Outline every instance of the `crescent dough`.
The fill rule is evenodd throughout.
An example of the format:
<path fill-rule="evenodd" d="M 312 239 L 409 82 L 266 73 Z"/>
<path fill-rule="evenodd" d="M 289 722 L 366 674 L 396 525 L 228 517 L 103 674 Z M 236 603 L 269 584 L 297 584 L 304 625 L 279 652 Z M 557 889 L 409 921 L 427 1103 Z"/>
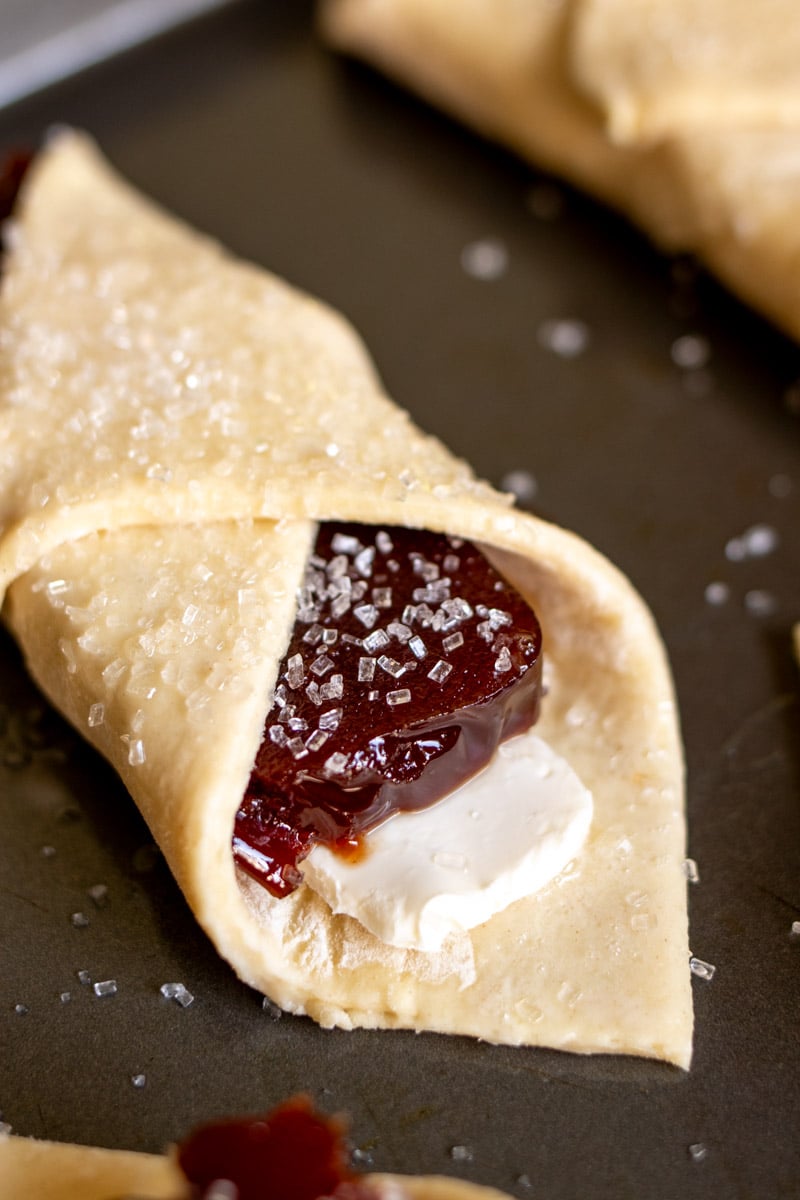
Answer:
<path fill-rule="evenodd" d="M 114 765 L 141 809 L 199 921 L 237 973 L 288 1011 L 308 1013 L 324 1026 L 406 1027 L 472 1035 L 496 1042 L 657 1056 L 688 1067 L 692 1024 L 684 874 L 683 764 L 667 660 L 650 615 L 625 579 L 601 556 L 570 534 L 516 511 L 383 396 L 361 343 L 343 319 L 263 272 L 230 259 L 218 247 L 158 211 L 114 176 L 85 137 L 63 132 L 37 157 L 18 206 L 0 297 L 2 420 L 0 424 L 0 575 L 9 585 L 5 615 L 42 690 Z M 539 612 L 551 677 L 540 730 L 594 792 L 595 823 L 575 869 L 434 955 L 388 948 L 348 917 L 336 916 L 306 887 L 279 901 L 236 873 L 230 849 L 232 825 L 260 739 L 316 518 L 421 526 L 479 541 Z"/>
<path fill-rule="evenodd" d="M 33 1140 L 17 1137 L 0 1138 L 0 1193 L 4 1200 L 119 1200 L 124 1196 L 135 1196 L 137 1200 L 179 1200 L 186 1195 L 186 1179 L 170 1157 Z M 364 1182 L 372 1183 L 387 1200 L 509 1200 L 499 1191 L 444 1177 L 377 1175 L 363 1176 Z"/>
<path fill-rule="evenodd" d="M 797 133 L 800 126 L 800 7 L 792 0 L 768 0 L 755 11 L 746 0 L 667 0 L 462 0 L 454 21 L 450 0 L 320 0 L 320 25 L 333 45 L 371 61 L 433 101 L 545 168 L 592 192 L 634 220 L 665 250 L 696 253 L 730 288 L 796 338 L 800 338 L 800 157 Z"/>

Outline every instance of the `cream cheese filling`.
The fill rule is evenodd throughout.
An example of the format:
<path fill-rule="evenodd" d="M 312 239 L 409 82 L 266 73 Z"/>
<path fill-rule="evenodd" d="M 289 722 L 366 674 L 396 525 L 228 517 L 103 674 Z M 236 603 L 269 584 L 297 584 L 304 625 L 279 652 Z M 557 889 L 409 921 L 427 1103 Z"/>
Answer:
<path fill-rule="evenodd" d="M 531 729 L 499 745 L 489 765 L 436 804 L 416 813 L 399 813 L 367 835 L 365 854 L 352 862 L 322 846 L 316 846 L 303 864 L 304 881 L 337 913 L 349 914 L 387 945 L 430 952 L 440 950 L 448 938 L 474 928 L 518 900 L 542 889 L 579 853 L 587 837 L 592 817 L 592 795 L 566 761 Z"/>

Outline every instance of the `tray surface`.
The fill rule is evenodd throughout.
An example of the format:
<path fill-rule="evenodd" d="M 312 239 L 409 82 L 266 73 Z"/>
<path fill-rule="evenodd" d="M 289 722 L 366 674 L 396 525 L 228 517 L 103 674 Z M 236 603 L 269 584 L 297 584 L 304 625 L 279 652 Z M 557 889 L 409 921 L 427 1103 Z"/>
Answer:
<path fill-rule="evenodd" d="M 114 163 L 144 190 L 227 245 L 340 307 L 361 330 L 394 397 L 494 483 L 518 487 L 525 505 L 586 537 L 627 572 L 655 612 L 671 655 L 681 706 L 689 769 L 689 849 L 701 878 L 690 890 L 692 952 L 718 968 L 711 982 L 695 979 L 696 1061 L 689 1076 L 658 1063 L 491 1046 L 463 1039 L 401 1033 L 322 1031 L 305 1018 L 277 1017 L 220 960 L 198 928 L 114 773 L 41 701 L 8 637 L 0 636 L 0 803 L 4 828 L 0 858 L 0 1113 L 18 1134 L 156 1151 L 200 1119 L 268 1107 L 296 1090 L 310 1091 L 326 1110 L 349 1110 L 360 1159 L 375 1169 L 460 1175 L 522 1197 L 655 1199 L 800 1196 L 800 1036 L 800 940 L 789 935 L 800 914 L 800 677 L 792 658 L 790 629 L 800 617 L 800 352 L 687 263 L 669 263 L 615 216 L 483 142 L 363 68 L 335 59 L 314 38 L 309 6 L 241 3 L 196 22 L 0 114 L 0 149 L 35 143 L 49 124 L 65 121 L 91 130 Z M 759 525 L 775 549 L 739 560 L 730 542 Z M 160 984 L 181 980 L 196 999 L 187 1009 L 160 997 Z M 117 994 L 99 999 L 78 975 L 117 982 Z M 681 352 L 706 362 L 682 367 Z"/>

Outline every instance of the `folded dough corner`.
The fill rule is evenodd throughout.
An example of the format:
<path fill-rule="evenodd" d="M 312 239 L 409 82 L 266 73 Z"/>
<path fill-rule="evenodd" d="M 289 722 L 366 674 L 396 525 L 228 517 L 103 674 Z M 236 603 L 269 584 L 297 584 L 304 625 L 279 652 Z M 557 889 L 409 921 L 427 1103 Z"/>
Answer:
<path fill-rule="evenodd" d="M 200 924 L 240 977 L 292 1012 L 309 1014 L 325 1026 L 403 1027 L 473 1035 L 495 1042 L 653 1056 L 689 1066 L 692 1022 L 684 872 L 683 764 L 676 710 L 666 657 L 650 614 L 623 576 L 584 542 L 513 508 L 385 397 L 363 346 L 342 318 L 267 273 L 235 260 L 152 205 L 115 176 L 87 137 L 68 130 L 51 139 L 33 162 L 10 225 L 0 298 L 0 574 L 7 591 L 4 614 L 41 689 L 117 770 L 150 826 Z M 278 900 L 236 871 L 231 852 L 232 828 L 263 730 L 316 521 L 334 519 L 434 529 L 479 542 L 536 609 L 543 627 L 550 685 L 538 729 L 594 792 L 595 824 L 574 869 L 435 954 L 395 949 L 331 910 L 306 887 Z"/>

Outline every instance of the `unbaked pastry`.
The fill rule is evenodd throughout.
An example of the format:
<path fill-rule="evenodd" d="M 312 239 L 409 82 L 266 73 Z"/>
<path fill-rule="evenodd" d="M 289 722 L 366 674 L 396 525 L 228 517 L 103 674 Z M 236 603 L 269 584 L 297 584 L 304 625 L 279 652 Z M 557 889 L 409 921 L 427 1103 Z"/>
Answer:
<path fill-rule="evenodd" d="M 367 352 L 342 318 L 272 276 L 240 262 L 155 208 L 116 177 L 84 135 L 62 131 L 36 158 L 22 190 L 10 234 L 0 304 L 3 335 L 0 371 L 0 576 L 9 589 L 4 614 L 42 691 L 114 765 L 139 806 L 200 924 L 240 976 L 289 1012 L 307 1013 L 325 1026 L 400 1027 L 466 1034 L 496 1042 L 655 1056 L 688 1067 L 692 1031 L 684 861 L 683 762 L 667 659 L 650 615 L 624 576 L 576 537 L 514 509 L 382 394 Z M 349 917 L 335 915 L 305 886 L 280 901 L 236 871 L 231 852 L 233 818 L 244 792 L 293 617 L 297 589 L 317 519 L 427 527 L 479 542 L 537 611 L 544 631 L 549 690 L 538 729 L 594 792 L 595 817 L 588 841 L 572 871 L 431 955 L 386 946 Z"/>
<path fill-rule="evenodd" d="M 42 1141 L 12 1136 L 0 1137 L 0 1194 L 4 1200 L 120 1200 L 123 1196 L 143 1200 L 187 1200 L 186 1179 L 171 1157 Z M 365 1183 L 373 1186 L 379 1200 L 508 1200 L 503 1192 L 442 1176 L 406 1176 L 375 1174 L 362 1177 Z"/>
<path fill-rule="evenodd" d="M 708 4 L 654 0 L 462 0 L 455 20 L 450 0 L 321 0 L 320 23 L 331 44 L 369 60 L 421 94 L 545 168 L 590 191 L 631 218 L 668 252 L 693 252 L 732 289 L 796 338 L 800 336 L 800 226 L 796 219 L 800 196 L 800 84 L 796 66 L 800 32 L 800 7 L 791 0 L 770 0 L 758 9 L 738 0 L 713 0 Z"/>

